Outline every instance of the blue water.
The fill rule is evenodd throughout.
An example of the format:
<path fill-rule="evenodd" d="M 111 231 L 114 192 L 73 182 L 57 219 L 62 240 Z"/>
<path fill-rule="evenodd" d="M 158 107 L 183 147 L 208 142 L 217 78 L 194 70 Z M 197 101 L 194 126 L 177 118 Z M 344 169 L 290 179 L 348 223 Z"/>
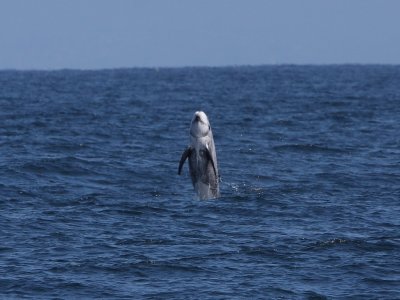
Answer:
<path fill-rule="evenodd" d="M 285 66 L 161 69 L 130 69 L 95 71 L 0 71 L 0 298 L 61 299 L 65 298 L 148 299 L 400 299 L 400 66 Z M 196 200 L 186 164 L 182 176 L 177 176 L 179 157 L 189 142 L 189 127 L 193 113 L 200 109 L 206 112 L 213 128 L 221 177 L 221 199 L 205 201 Z"/>

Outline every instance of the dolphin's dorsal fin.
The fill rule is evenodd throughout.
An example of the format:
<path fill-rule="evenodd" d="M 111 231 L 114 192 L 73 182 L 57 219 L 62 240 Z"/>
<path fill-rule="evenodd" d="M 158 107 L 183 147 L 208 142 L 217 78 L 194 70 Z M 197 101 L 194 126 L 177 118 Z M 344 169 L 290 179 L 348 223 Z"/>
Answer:
<path fill-rule="evenodd" d="M 182 154 L 179 164 L 178 173 L 178 175 L 181 175 L 182 168 L 184 163 L 187 158 L 191 155 L 192 149 L 191 147 L 187 147 Z"/>

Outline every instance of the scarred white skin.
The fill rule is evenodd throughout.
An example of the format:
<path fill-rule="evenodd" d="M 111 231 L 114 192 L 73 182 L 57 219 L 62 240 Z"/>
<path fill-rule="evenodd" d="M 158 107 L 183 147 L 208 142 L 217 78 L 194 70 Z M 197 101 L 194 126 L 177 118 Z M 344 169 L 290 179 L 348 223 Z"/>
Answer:
<path fill-rule="evenodd" d="M 190 144 L 187 150 L 183 153 L 179 168 L 179 173 L 180 175 L 181 168 L 186 158 L 189 158 L 189 168 L 192 181 L 195 190 L 200 199 L 210 199 L 219 197 L 219 180 L 217 160 L 214 142 L 210 124 L 208 119 L 205 113 L 201 111 L 196 111 L 191 122 L 190 133 Z"/>

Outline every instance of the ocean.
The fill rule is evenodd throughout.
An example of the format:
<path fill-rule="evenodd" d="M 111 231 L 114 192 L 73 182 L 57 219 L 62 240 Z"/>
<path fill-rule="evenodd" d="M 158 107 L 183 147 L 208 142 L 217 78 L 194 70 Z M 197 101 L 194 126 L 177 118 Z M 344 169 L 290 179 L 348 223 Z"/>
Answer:
<path fill-rule="evenodd" d="M 400 299 L 400 66 L 372 65 L 344 65 L 310 66 L 267 66 L 124 69 L 90 71 L 80 70 L 36 71 L 0 71 L 0 299 Z M 213 131 L 221 180 L 221 197 L 213 200 L 197 200 L 190 179 L 187 162 L 181 176 L 177 175 L 180 156 L 189 143 L 189 127 L 194 111 L 203 110 L 209 117 Z"/>

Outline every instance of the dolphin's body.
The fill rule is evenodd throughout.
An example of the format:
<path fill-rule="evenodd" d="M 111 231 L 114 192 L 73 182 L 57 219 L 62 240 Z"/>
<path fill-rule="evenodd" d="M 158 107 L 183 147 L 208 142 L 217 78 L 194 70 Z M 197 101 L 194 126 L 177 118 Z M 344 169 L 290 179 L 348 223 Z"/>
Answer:
<path fill-rule="evenodd" d="M 189 170 L 193 185 L 196 192 L 200 199 L 205 199 L 216 198 L 220 196 L 219 187 L 219 179 L 216 152 L 211 127 L 208 119 L 205 113 L 201 111 L 195 113 L 191 122 L 190 133 L 190 144 L 183 153 L 179 165 L 178 174 L 181 174 L 182 167 L 186 159 L 189 158 Z"/>

